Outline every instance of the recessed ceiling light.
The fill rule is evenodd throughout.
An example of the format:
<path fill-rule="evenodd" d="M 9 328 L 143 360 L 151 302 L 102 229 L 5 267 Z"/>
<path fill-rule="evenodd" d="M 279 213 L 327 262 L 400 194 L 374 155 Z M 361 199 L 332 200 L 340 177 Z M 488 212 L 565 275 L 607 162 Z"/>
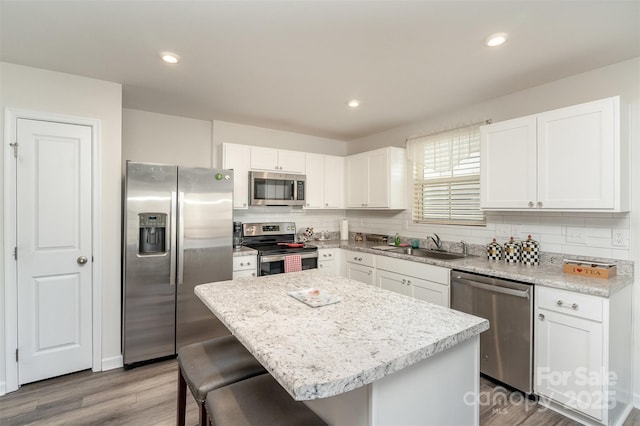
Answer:
<path fill-rule="evenodd" d="M 359 107 L 358 106 L 360 105 L 360 101 L 355 99 L 351 100 L 346 104 L 350 107 L 353 108 Z"/>
<path fill-rule="evenodd" d="M 161 54 L 161 59 L 165 62 L 171 64 L 176 64 L 180 62 L 180 57 L 177 55 L 173 53 L 169 52 L 164 52 L 162 53 Z"/>
<path fill-rule="evenodd" d="M 507 41 L 508 35 L 505 33 L 495 33 L 486 38 L 486 45 L 490 47 L 494 47 L 499 46 L 503 44 Z"/>

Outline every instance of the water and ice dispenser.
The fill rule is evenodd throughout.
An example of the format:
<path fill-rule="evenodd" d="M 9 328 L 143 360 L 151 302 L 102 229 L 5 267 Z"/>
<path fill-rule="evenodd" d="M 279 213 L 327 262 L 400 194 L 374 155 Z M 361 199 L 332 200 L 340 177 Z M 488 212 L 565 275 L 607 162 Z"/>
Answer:
<path fill-rule="evenodd" d="M 139 254 L 143 255 L 148 254 L 158 254 L 165 253 L 167 249 L 166 244 L 167 218 L 167 214 L 161 213 L 139 213 Z"/>

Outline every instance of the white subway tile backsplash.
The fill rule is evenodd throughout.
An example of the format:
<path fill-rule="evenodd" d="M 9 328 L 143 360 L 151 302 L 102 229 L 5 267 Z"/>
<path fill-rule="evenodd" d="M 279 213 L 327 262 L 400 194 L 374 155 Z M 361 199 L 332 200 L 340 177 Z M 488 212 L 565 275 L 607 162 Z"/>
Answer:
<path fill-rule="evenodd" d="M 497 238 L 498 242 L 505 243 L 512 234 L 517 240 L 525 240 L 529 234 L 540 243 L 542 252 L 552 252 L 578 256 L 599 257 L 626 260 L 630 259 L 630 249 L 611 246 L 612 229 L 630 229 L 630 214 L 594 213 L 528 212 L 486 212 L 486 226 L 470 226 L 436 225 L 414 223 L 409 210 L 400 212 L 394 211 L 324 210 L 306 210 L 294 208 L 261 207 L 234 211 L 234 219 L 245 222 L 278 221 L 295 221 L 298 229 L 312 226 L 316 231 L 338 232 L 340 220 L 345 217 L 349 220 L 349 231 L 354 232 L 373 233 L 393 236 L 396 232 L 403 237 L 425 239 L 429 234 L 438 233 L 444 241 L 457 242 L 464 240 L 470 244 L 485 245 Z M 567 243 L 567 228 L 580 228 L 585 234 L 586 238 L 582 244 Z"/>

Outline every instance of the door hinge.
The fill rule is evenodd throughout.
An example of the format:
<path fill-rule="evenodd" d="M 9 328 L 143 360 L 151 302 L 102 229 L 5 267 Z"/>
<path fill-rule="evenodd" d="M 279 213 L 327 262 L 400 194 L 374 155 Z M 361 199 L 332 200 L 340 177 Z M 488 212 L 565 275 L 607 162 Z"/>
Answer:
<path fill-rule="evenodd" d="M 16 362 L 18 362 L 19 358 L 19 351 L 17 347 L 15 353 Z"/>
<path fill-rule="evenodd" d="M 17 247 L 18 246 L 14 247 L 14 253 L 13 251 L 14 258 L 17 262 L 18 256 Z"/>
<path fill-rule="evenodd" d="M 18 144 L 16 141 L 15 143 L 11 143 L 9 144 L 13 149 L 14 153 L 14 157 L 18 158 L 17 157 L 17 154 Z"/>

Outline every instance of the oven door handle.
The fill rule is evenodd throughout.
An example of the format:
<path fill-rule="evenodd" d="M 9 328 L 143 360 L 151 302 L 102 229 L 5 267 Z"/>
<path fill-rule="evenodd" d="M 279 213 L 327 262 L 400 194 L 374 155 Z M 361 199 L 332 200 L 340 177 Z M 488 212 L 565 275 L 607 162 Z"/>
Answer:
<path fill-rule="evenodd" d="M 486 284 L 457 277 L 455 277 L 453 283 L 458 283 L 485 290 L 497 293 L 505 294 L 528 299 L 530 298 L 529 290 L 519 290 L 493 285 Z"/>
<path fill-rule="evenodd" d="M 295 254 L 293 253 L 289 255 L 274 255 L 260 256 L 260 263 L 267 263 L 271 262 L 284 261 L 287 256 L 290 256 Z M 316 250 L 315 252 L 308 253 L 304 253 L 300 254 L 301 258 L 303 259 L 314 258 L 318 258 L 318 254 Z"/>

